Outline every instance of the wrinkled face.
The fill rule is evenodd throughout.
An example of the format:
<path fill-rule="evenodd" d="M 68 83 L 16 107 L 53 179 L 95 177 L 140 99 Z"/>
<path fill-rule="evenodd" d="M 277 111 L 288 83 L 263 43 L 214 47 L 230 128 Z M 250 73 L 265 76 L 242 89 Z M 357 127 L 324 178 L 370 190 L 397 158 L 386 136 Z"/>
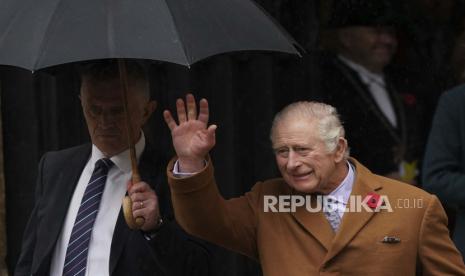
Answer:
<path fill-rule="evenodd" d="M 273 148 L 275 152 L 275 156 L 278 167 L 286 183 L 299 192 L 308 193 L 318 193 L 327 194 L 336 188 L 342 181 L 345 175 L 341 176 L 338 164 L 342 162 L 345 149 L 345 140 L 342 138 L 341 142 L 333 153 L 328 152 L 326 146 L 318 136 L 316 124 L 307 120 L 295 120 L 289 119 L 278 123 L 273 134 Z"/>
<path fill-rule="evenodd" d="M 357 26 L 343 28 L 341 37 L 342 42 L 346 49 L 349 58 L 376 73 L 381 73 L 385 66 L 389 64 L 393 57 L 397 49 L 397 40 L 394 28 L 390 27 L 379 27 Z"/>
<path fill-rule="evenodd" d="M 92 143 L 98 147 L 106 156 L 110 157 L 128 149 L 127 129 L 121 89 L 119 80 L 115 80 L 96 82 L 92 82 L 84 80 L 81 89 L 81 103 L 84 115 Z M 130 121 L 132 128 L 132 134 L 135 141 L 139 140 L 141 128 L 145 123 L 155 109 L 155 102 L 150 102 L 144 98 L 138 89 L 145 89 L 139 85 L 130 85 L 128 92 L 128 110 L 130 114 Z"/>

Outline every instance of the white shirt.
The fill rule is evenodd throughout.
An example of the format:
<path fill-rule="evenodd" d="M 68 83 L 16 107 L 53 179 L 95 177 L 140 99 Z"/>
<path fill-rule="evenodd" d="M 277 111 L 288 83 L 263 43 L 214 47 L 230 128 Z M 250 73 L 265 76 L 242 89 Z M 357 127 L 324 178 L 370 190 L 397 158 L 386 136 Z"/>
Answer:
<path fill-rule="evenodd" d="M 387 92 L 384 77 L 383 75 L 371 72 L 361 65 L 354 62 L 348 59 L 341 55 L 339 55 L 338 58 L 352 69 L 357 72 L 360 78 L 364 84 L 368 87 L 370 92 L 376 103 L 393 127 L 397 127 L 397 120 L 392 103 Z"/>
<path fill-rule="evenodd" d="M 347 161 L 348 168 L 348 172 L 346 176 L 339 186 L 328 195 L 329 196 L 336 200 L 336 202 L 332 201 L 327 203 L 331 205 L 331 210 L 337 210 L 338 213 L 341 219 L 342 218 L 346 209 L 350 195 L 352 191 L 354 179 L 354 170 L 351 164 Z"/>
<path fill-rule="evenodd" d="M 113 234 L 117 219 L 121 208 L 122 200 L 126 193 L 127 189 L 127 182 L 131 177 L 132 171 L 129 150 L 123 152 L 110 158 L 114 164 L 109 171 L 100 204 L 99 211 L 93 226 L 88 252 L 86 274 L 88 276 L 102 276 L 109 275 L 109 266 L 110 252 Z M 92 152 L 90 157 L 82 172 L 71 200 L 61 233 L 58 239 L 51 262 L 50 275 L 57 276 L 62 274 L 66 251 L 71 233 L 81 202 L 84 192 L 91 177 L 96 162 L 100 159 L 105 157 L 103 153 L 94 145 L 92 145 Z M 135 146 L 138 160 L 145 147 L 145 138 L 143 132 L 141 132 L 141 137 Z M 64 185 L 70 185 L 70 183 L 61 183 Z"/>

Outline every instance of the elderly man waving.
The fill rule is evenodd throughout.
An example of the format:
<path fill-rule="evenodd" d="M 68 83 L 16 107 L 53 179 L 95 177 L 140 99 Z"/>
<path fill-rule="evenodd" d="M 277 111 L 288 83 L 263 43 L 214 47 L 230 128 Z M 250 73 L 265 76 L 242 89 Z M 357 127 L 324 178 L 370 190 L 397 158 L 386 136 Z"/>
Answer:
<path fill-rule="evenodd" d="M 187 94 L 186 103 L 178 98 L 177 105 L 178 124 L 168 110 L 164 112 L 165 121 L 171 129 L 172 139 L 177 155 L 168 166 L 168 180 L 172 189 L 172 197 L 176 216 L 179 222 L 188 232 L 258 260 L 266 276 L 300 275 L 414 275 L 422 271 L 424 275 L 465 275 L 465 267 L 459 253 L 449 238 L 446 216 L 437 198 L 417 188 L 374 174 L 354 159 L 348 157 L 348 147 L 344 131 L 335 108 L 329 105 L 313 102 L 299 102 L 289 105 L 276 115 L 271 132 L 272 145 L 282 178 L 258 182 L 251 191 L 240 197 L 226 200 L 218 193 L 212 162 L 207 155 L 215 144 L 216 125 L 208 125 L 209 110 L 207 100 L 201 99 L 198 116 L 195 98 Z M 278 201 L 295 197 L 312 202 L 283 208 L 297 202 L 292 200 L 284 204 L 277 204 L 269 208 L 270 198 L 274 198 Z M 316 208 L 317 198 L 334 198 L 323 208 Z"/>

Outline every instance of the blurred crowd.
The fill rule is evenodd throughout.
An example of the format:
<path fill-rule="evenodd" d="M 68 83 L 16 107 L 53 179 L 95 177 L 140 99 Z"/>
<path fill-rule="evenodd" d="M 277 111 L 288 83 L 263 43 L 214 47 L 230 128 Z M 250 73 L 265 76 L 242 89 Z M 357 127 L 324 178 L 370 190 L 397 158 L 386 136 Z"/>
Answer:
<path fill-rule="evenodd" d="M 465 253 L 465 137 L 462 133 L 465 129 L 462 113 L 465 103 L 465 87 L 460 86 L 465 80 L 465 1 L 457 0 L 368 1 L 358 0 L 345 0 L 326 3 L 322 6 L 320 39 L 318 47 L 308 58 L 317 64 L 319 77 L 317 98 L 336 107 L 345 126 L 352 156 L 366 164 L 376 173 L 424 188 L 440 198 L 449 215 L 450 226 L 458 248 Z"/>

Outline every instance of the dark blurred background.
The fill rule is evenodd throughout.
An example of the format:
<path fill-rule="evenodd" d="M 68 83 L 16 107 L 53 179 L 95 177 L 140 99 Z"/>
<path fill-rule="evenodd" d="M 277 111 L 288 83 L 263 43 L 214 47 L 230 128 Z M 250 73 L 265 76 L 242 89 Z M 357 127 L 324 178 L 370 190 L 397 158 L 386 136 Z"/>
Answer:
<path fill-rule="evenodd" d="M 162 120 L 161 111 L 167 108 L 173 109 L 175 99 L 189 92 L 209 100 L 211 108 L 211 122 L 218 125 L 217 138 L 218 142 L 212 154 L 217 174 L 221 176 L 220 189 L 223 195 L 228 198 L 240 195 L 249 190 L 256 181 L 276 176 L 277 172 L 268 136 L 273 115 L 285 105 L 296 100 L 319 100 L 319 84 L 324 81 L 316 61 L 325 46 L 331 43 L 331 34 L 324 30 L 332 0 L 258 0 L 260 4 L 307 50 L 307 54 L 302 58 L 277 53 L 234 53 L 212 57 L 196 64 L 189 69 L 172 64 L 152 64 L 151 69 L 152 92 L 159 105 L 145 131 L 147 138 L 160 147 L 172 153 L 169 131 Z M 6 66 L 0 66 L 1 111 L 3 132 L 3 149 L 5 189 L 7 255 L 6 264 L 12 272 L 19 254 L 23 231 L 34 202 L 34 192 L 37 163 L 42 154 L 47 151 L 61 149 L 89 141 L 78 98 L 78 80 L 71 65 L 33 74 L 28 71 Z M 399 47 L 393 65 L 408 76 L 411 91 L 424 100 L 425 117 L 432 116 L 438 96 L 445 90 L 463 81 L 465 63 L 464 0 L 406 0 L 394 1 L 395 5 L 411 19 L 407 27 L 398 31 Z M 261 275 L 258 264 L 238 255 L 218 249 L 215 258 L 218 268 L 218 275 Z M 427 133 L 428 122 L 423 130 Z"/>

